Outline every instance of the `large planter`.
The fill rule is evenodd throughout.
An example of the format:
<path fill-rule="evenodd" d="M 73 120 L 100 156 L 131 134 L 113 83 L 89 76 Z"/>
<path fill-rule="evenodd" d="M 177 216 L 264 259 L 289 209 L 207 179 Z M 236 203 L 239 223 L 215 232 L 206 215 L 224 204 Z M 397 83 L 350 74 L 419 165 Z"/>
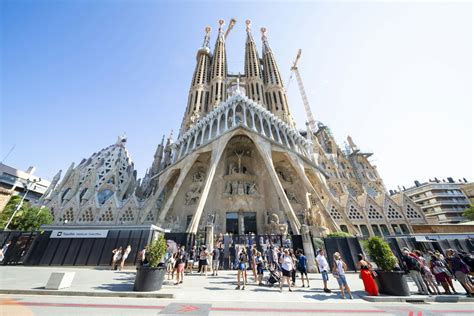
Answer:
<path fill-rule="evenodd" d="M 133 290 L 143 292 L 153 291 L 157 291 L 161 289 L 166 271 L 165 267 L 158 267 L 154 268 L 150 267 L 137 267 L 137 271 L 134 285 Z"/>
<path fill-rule="evenodd" d="M 375 279 L 377 285 L 380 293 L 382 294 L 396 296 L 410 296 L 410 293 L 406 277 L 404 272 L 400 271 L 384 272 L 386 271 L 377 271 L 377 276 Z"/>

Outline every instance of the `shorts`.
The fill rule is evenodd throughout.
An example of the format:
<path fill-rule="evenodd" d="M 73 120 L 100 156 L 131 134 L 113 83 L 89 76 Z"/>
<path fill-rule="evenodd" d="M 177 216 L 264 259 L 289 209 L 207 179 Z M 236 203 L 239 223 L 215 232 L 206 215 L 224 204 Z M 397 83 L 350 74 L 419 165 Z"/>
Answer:
<path fill-rule="evenodd" d="M 246 264 L 244 263 L 239 263 L 238 268 L 238 270 L 245 271 L 247 268 Z"/>
<path fill-rule="evenodd" d="M 328 272 L 325 270 L 323 270 L 322 272 L 321 270 L 322 280 L 327 282 L 329 279 Z"/>
<path fill-rule="evenodd" d="M 207 266 L 208 264 L 208 263 L 207 259 L 200 259 L 199 262 L 201 265 L 202 266 Z"/>
<path fill-rule="evenodd" d="M 264 274 L 264 270 L 263 267 L 261 267 L 257 266 L 257 274 L 259 275 L 263 275 Z"/>
<path fill-rule="evenodd" d="M 300 275 L 307 275 L 307 271 L 306 268 L 304 268 L 300 267 L 299 269 L 298 267 L 298 271 L 302 274 Z"/>
<path fill-rule="evenodd" d="M 286 270 L 282 268 L 282 272 L 283 276 L 287 277 L 291 277 L 291 271 Z"/>
<path fill-rule="evenodd" d="M 339 275 L 337 279 L 337 281 L 340 287 L 341 286 L 345 286 L 349 285 L 347 283 L 346 276 L 344 275 Z"/>
<path fill-rule="evenodd" d="M 219 260 L 213 260 L 212 262 L 212 266 L 215 270 L 216 269 L 219 267 Z"/>
<path fill-rule="evenodd" d="M 179 263 L 176 268 L 178 273 L 182 272 L 184 271 L 185 263 Z"/>

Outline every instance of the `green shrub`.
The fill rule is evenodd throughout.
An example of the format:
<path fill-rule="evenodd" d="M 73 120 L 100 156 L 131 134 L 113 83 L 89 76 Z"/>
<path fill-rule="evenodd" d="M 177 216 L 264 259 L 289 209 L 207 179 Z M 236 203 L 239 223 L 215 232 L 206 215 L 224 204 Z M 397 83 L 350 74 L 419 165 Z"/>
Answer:
<path fill-rule="evenodd" d="M 326 236 L 327 238 L 344 237 L 350 237 L 348 238 L 354 237 L 354 236 L 346 232 L 340 231 L 338 232 L 334 232 L 330 233 Z"/>
<path fill-rule="evenodd" d="M 153 240 L 149 246 L 148 247 L 146 254 L 150 267 L 158 267 L 158 266 L 161 262 L 166 252 L 167 246 L 164 234 L 160 234 L 162 235 L 156 240 Z"/>
<path fill-rule="evenodd" d="M 382 238 L 378 237 L 371 237 L 364 242 L 364 247 L 368 253 L 371 259 L 376 263 L 378 267 L 384 271 L 392 271 L 395 267 L 397 263 L 397 260 L 387 242 L 385 242 Z"/>

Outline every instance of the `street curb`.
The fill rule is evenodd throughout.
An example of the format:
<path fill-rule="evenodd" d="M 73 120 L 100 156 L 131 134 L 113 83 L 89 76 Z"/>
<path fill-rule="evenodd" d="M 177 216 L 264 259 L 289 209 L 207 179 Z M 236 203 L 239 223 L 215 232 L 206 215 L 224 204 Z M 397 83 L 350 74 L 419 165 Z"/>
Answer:
<path fill-rule="evenodd" d="M 463 302 L 474 303 L 474 298 L 469 297 L 465 296 L 443 295 L 444 296 L 409 296 L 405 297 L 389 296 L 362 296 L 361 298 L 367 301 L 372 302 L 399 302 L 414 303 L 427 302 L 450 303 Z"/>
<path fill-rule="evenodd" d="M 82 296 L 105 297 L 121 297 L 144 298 L 159 298 L 170 299 L 174 298 L 174 294 L 168 293 L 155 293 L 133 292 L 112 292 L 72 291 L 41 290 L 41 289 L 26 290 L 8 289 L 0 289 L 0 294 L 12 294 L 35 295 L 44 295 L 67 296 Z"/>

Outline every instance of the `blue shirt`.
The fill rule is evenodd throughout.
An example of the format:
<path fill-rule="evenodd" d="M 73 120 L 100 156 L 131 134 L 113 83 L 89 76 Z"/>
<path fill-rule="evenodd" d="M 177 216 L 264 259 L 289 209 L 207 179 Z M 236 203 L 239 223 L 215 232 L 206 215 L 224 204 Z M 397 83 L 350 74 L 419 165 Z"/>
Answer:
<path fill-rule="evenodd" d="M 306 268 L 307 263 L 307 259 L 304 255 L 300 255 L 298 258 L 299 263 L 299 267 L 304 268 Z"/>

